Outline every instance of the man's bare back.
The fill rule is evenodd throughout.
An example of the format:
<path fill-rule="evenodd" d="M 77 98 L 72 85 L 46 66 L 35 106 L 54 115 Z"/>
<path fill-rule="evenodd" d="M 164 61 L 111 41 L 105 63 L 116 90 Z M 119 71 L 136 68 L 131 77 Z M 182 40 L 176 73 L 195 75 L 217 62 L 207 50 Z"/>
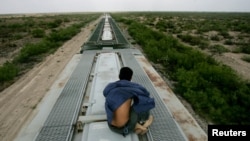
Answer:
<path fill-rule="evenodd" d="M 129 117 L 131 102 L 133 100 L 129 99 L 126 101 L 119 107 L 117 109 L 114 113 L 114 116 L 111 124 L 114 126 L 118 127 L 122 127 L 128 122 L 129 118 Z"/>

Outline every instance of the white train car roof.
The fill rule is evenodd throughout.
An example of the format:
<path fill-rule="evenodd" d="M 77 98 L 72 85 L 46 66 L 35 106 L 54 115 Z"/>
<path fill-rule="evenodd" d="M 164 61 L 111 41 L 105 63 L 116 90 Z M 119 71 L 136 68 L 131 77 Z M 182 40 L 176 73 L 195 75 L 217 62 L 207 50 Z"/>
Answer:
<path fill-rule="evenodd" d="M 103 41 L 112 40 L 113 38 L 111 31 L 107 29 L 108 30 L 104 30 L 103 32 L 102 39 Z"/>

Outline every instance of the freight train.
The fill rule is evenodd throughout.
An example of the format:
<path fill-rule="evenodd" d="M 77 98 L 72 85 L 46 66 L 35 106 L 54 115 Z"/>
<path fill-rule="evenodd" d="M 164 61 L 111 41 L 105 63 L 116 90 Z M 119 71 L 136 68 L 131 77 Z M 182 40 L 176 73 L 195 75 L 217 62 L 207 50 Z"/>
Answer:
<path fill-rule="evenodd" d="M 40 126 L 36 126 L 38 129 L 30 131 L 25 131 L 23 136 L 18 139 L 22 140 L 49 141 L 184 141 L 188 140 L 182 129 L 173 116 L 166 104 L 149 77 L 149 73 L 145 71 L 146 66 L 142 66 L 137 57 L 145 58 L 142 52 L 131 45 L 121 31 L 114 19 L 108 14 L 104 14 L 101 18 L 95 29 L 86 42 L 82 45 L 80 53 L 80 58 L 74 70 L 64 87 L 60 92 L 50 111 L 44 119 L 45 120 L 40 122 Z M 151 96 L 155 99 L 156 105 L 154 109 L 150 112 L 154 117 L 154 121 L 146 135 L 139 135 L 132 133 L 125 137 L 119 134 L 113 132 L 108 128 L 106 115 L 104 106 L 105 100 L 102 92 L 105 86 L 109 83 L 118 80 L 118 74 L 121 67 L 127 66 L 133 69 L 134 73 L 132 81 L 139 83 L 145 87 L 149 91 Z"/>

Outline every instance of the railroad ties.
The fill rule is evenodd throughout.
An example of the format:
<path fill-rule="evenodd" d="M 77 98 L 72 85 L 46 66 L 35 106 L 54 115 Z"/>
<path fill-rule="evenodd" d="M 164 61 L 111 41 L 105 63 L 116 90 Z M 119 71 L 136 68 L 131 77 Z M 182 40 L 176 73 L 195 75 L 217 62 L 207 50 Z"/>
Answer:
<path fill-rule="evenodd" d="M 134 54 L 143 55 L 140 51 L 132 48 L 113 19 L 109 15 L 105 14 L 89 39 L 82 47 L 82 55 L 81 59 L 57 100 L 45 123 L 36 137 L 36 141 L 107 141 L 185 141 L 188 140 L 159 96 L 152 83 L 136 59 Z M 133 81 L 141 84 L 147 88 L 152 96 L 156 101 L 156 106 L 151 113 L 154 117 L 154 121 L 147 134 L 142 136 L 132 133 L 125 137 L 119 134 L 112 132 L 108 127 L 104 105 L 105 99 L 102 93 L 105 86 L 110 82 L 118 81 L 118 74 L 121 67 L 128 66 L 132 68 L 134 72 Z"/>

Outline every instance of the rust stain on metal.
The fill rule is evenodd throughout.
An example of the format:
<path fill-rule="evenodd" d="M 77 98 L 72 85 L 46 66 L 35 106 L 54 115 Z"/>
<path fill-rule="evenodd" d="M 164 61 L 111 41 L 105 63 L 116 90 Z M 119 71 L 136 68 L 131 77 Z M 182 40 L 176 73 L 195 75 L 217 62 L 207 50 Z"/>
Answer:
<path fill-rule="evenodd" d="M 58 84 L 59 88 L 62 88 L 63 87 L 65 83 L 62 82 Z"/>
<path fill-rule="evenodd" d="M 65 85 L 68 79 L 68 76 L 67 78 L 62 80 L 62 81 L 58 83 L 58 88 L 63 88 Z"/>
<path fill-rule="evenodd" d="M 187 138 L 188 138 L 189 141 L 196 141 L 197 139 L 193 136 L 191 135 L 193 134 L 189 134 Z"/>
<path fill-rule="evenodd" d="M 171 99 L 163 98 L 164 103 L 168 103 L 170 100 Z"/>
<path fill-rule="evenodd" d="M 156 75 L 155 74 L 150 72 L 150 71 L 145 68 L 145 71 L 151 80 L 155 85 L 155 86 L 163 88 L 166 88 L 165 84 L 162 80 L 161 82 L 161 78 Z"/>
<path fill-rule="evenodd" d="M 180 110 L 176 111 L 175 111 L 172 113 L 174 117 L 178 117 L 178 122 L 181 123 L 186 123 L 190 124 L 195 125 L 195 122 L 189 118 L 181 118 L 181 115 L 184 115 L 186 113 L 184 111 Z"/>

